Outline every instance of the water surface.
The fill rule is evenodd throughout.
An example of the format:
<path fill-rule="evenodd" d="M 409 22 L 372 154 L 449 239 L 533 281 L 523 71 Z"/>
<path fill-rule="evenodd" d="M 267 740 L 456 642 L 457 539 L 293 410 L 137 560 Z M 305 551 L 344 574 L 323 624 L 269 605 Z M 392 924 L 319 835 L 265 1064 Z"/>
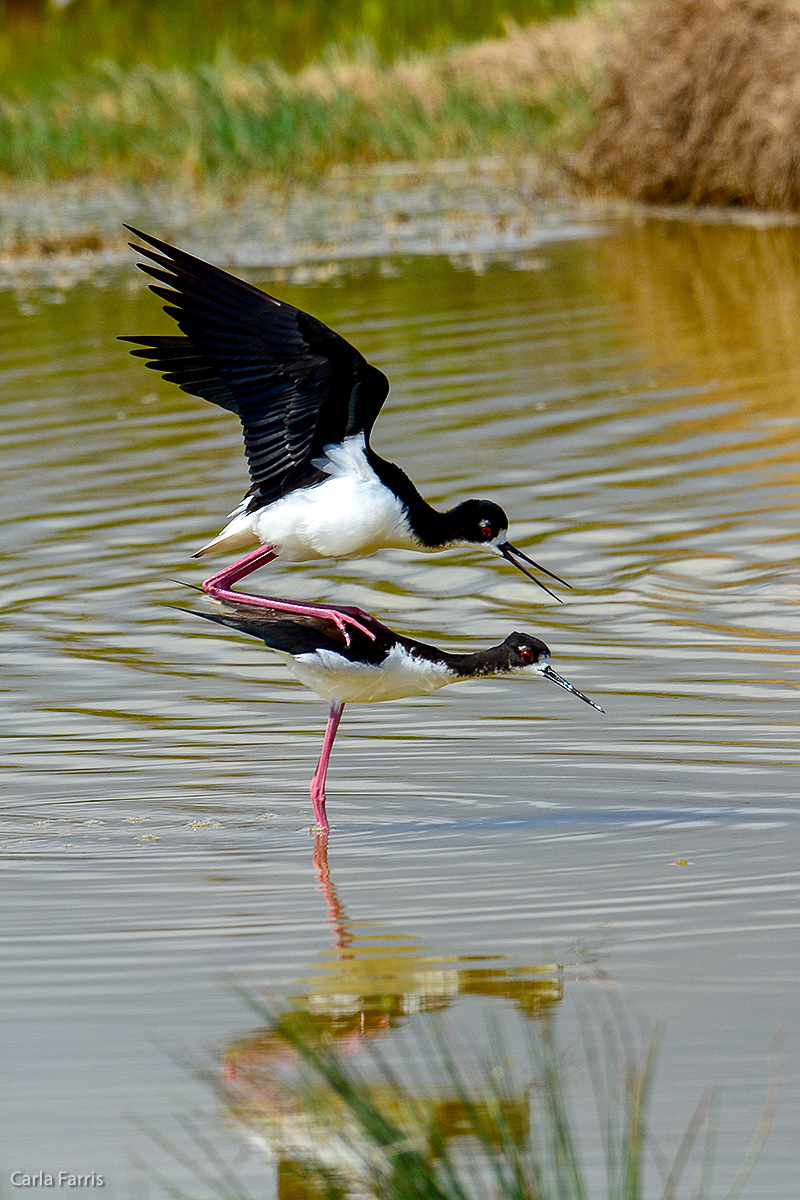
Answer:
<path fill-rule="evenodd" d="M 798 535 L 800 531 L 800 237 L 796 230 L 699 227 L 651 221 L 557 243 L 506 261 L 418 259 L 354 262 L 331 281 L 248 275 L 331 323 L 391 377 L 392 390 L 373 442 L 441 506 L 472 495 L 495 498 L 512 516 L 511 539 L 574 585 L 559 608 L 500 560 L 459 551 L 431 558 L 392 551 L 358 563 L 269 568 L 251 582 L 280 595 L 360 604 L 400 630 L 455 648 L 476 649 L 521 628 L 547 640 L 557 669 L 606 708 L 604 717 L 547 684 L 510 680 L 458 685 L 429 698 L 347 709 L 329 773 L 330 841 L 325 865 L 310 835 L 308 784 L 320 747 L 326 709 L 257 643 L 209 627 L 169 606 L 194 602 L 174 581 L 203 578 L 190 553 L 217 531 L 246 486 L 238 430 L 231 416 L 175 391 L 126 355 L 115 334 L 170 329 L 131 269 L 71 287 L 1 292 L 4 511 L 3 884 L 4 1171 L 68 1169 L 106 1173 L 113 1196 L 135 1194 L 141 1177 L 128 1152 L 151 1155 L 148 1139 L 127 1122 L 131 1112 L 180 1141 L 176 1113 L 198 1103 L 214 1129 L 215 1100 L 171 1056 L 204 1056 L 231 1072 L 260 1037 L 231 980 L 392 1043 L 399 1029 L 444 1009 L 458 1030 L 480 1026 L 487 1012 L 554 1013 L 566 1042 L 576 1036 L 576 1007 L 598 1005 L 598 980 L 621 991 L 646 1020 L 667 1023 L 655 1101 L 660 1140 L 673 1148 L 704 1086 L 723 1084 L 717 1178 L 733 1177 L 763 1105 L 772 1035 L 784 1026 L 780 1103 L 769 1142 L 744 1195 L 779 1200 L 796 1196 L 798 1076 Z M 256 1150 L 238 1165 L 256 1179 L 273 1178 Z"/>

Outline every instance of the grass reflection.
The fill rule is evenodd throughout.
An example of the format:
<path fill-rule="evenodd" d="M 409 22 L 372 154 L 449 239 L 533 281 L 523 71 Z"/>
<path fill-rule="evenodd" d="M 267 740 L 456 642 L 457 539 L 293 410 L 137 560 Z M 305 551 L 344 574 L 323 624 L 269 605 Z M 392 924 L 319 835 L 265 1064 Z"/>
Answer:
<path fill-rule="evenodd" d="M 230 1045 L 223 1056 L 220 1089 L 227 1117 L 245 1138 L 277 1159 L 282 1196 L 352 1195 L 355 1181 L 372 1189 L 372 1177 L 383 1177 L 390 1159 L 391 1196 L 445 1196 L 437 1177 L 448 1148 L 473 1137 L 475 1120 L 480 1121 L 484 1138 L 501 1153 L 507 1138 L 520 1149 L 530 1137 L 530 1082 L 501 1054 L 508 1076 L 495 1097 L 472 1097 L 457 1078 L 455 1057 L 447 1066 L 447 1042 L 436 1039 L 422 1049 L 409 1045 L 412 1077 L 424 1061 L 424 1077 L 402 1083 L 377 1047 L 391 1032 L 410 1025 L 418 1032 L 421 1014 L 443 1013 L 466 996 L 508 1001 L 526 1018 L 541 1021 L 563 998 L 563 981 L 558 966 L 538 965 L 516 968 L 498 956 L 445 957 L 411 938 L 375 925 L 350 922 L 339 899 L 327 861 L 327 834 L 315 839 L 314 863 L 317 882 L 325 901 L 333 945 L 281 1009 L 255 1002 L 254 1011 L 266 1018 L 264 1027 Z M 321 1089 L 313 1074 L 324 1068 L 326 1083 Z M 396 1155 L 396 1146 L 407 1141 L 411 1148 Z"/>
<path fill-rule="evenodd" d="M 634 1036 L 624 1007 L 611 1001 L 596 1014 L 584 1013 L 584 1068 L 590 1078 L 596 1107 L 594 1129 L 576 1116 L 573 1050 L 558 1039 L 551 1016 L 528 1027 L 523 1052 L 507 1043 L 497 1023 L 488 1024 L 489 1051 L 481 1057 L 468 1053 L 438 1026 L 431 1032 L 418 1025 L 404 1044 L 405 1059 L 399 1070 L 373 1046 L 364 1061 L 356 1062 L 332 1039 L 321 1038 L 310 1013 L 278 1014 L 248 995 L 247 1004 L 270 1023 L 276 1047 L 282 1048 L 263 1080 L 259 1105 L 241 1097 L 232 1083 L 205 1075 L 222 1104 L 227 1123 L 276 1167 L 278 1200 L 578 1200 L 601 1195 L 610 1200 L 642 1200 L 646 1195 L 668 1200 L 690 1194 L 697 1200 L 710 1198 L 718 1114 L 712 1090 L 702 1096 L 669 1163 L 660 1162 L 661 1182 L 654 1192 L 648 1171 L 656 1137 L 651 1133 L 650 1110 L 660 1035 Z M 191 1149 L 177 1148 L 151 1128 L 149 1135 L 216 1194 L 231 1200 L 247 1200 L 253 1193 L 237 1181 L 200 1129 L 185 1121 Z M 736 1200 L 750 1175 L 768 1132 L 777 1099 L 773 1083 L 750 1146 L 723 1200 Z M 606 1180 L 597 1188 L 597 1170 L 585 1167 L 582 1148 L 591 1139 L 602 1141 Z M 189 1194 L 150 1172 L 172 1197 L 188 1199 Z"/>
<path fill-rule="evenodd" d="M 688 1193 L 680 1185 L 692 1168 L 694 1200 L 710 1197 L 717 1114 L 712 1090 L 701 1096 L 670 1162 L 656 1154 L 649 1116 L 661 1030 L 643 1031 L 611 987 L 581 1017 L 583 1061 L 557 1035 L 554 1018 L 563 993 L 542 967 L 539 981 L 497 964 L 491 978 L 470 959 L 444 959 L 407 940 L 347 920 L 329 873 L 326 835 L 317 835 L 314 861 L 333 936 L 332 955 L 282 1007 L 241 991 L 243 1002 L 264 1023 L 261 1030 L 232 1044 L 223 1055 L 222 1069 L 198 1072 L 219 1100 L 225 1125 L 276 1169 L 278 1200 L 580 1200 L 602 1194 L 610 1200 L 641 1200 L 647 1194 L 671 1200 Z M 205 1185 L 207 1195 L 243 1200 L 260 1193 L 240 1182 L 208 1134 L 191 1119 L 180 1120 L 189 1143 L 178 1147 L 157 1129 L 138 1123 L 169 1157 Z M 442 1012 L 460 995 L 511 999 L 526 1018 L 513 1042 L 495 1007 L 484 1011 L 484 1050 L 459 1038 L 439 1020 L 421 1021 L 422 1013 Z M 749 1150 L 724 1199 L 734 1200 L 749 1177 L 767 1134 L 776 1101 L 774 1081 Z M 148 1176 L 178 1200 L 191 1195 L 150 1168 Z M 594 1095 L 594 1118 L 578 1107 L 579 1088 Z M 596 1163 L 585 1157 L 587 1144 L 601 1147 L 605 1176 Z M 380 1044 L 382 1036 L 404 1024 L 409 1028 L 389 1046 Z M 660 1169 L 661 1183 L 654 1192 L 649 1177 L 651 1156 Z"/>
<path fill-rule="evenodd" d="M 661 379 L 669 371 L 679 389 L 698 385 L 703 390 L 695 399 L 684 391 L 672 398 L 672 404 L 691 413 L 680 427 L 665 426 L 660 439 L 671 443 L 677 434 L 714 431 L 729 438 L 733 432 L 757 427 L 765 447 L 797 446 L 800 435 L 800 351 L 796 330 L 800 325 L 800 244 L 795 227 L 758 228 L 652 219 L 628 226 L 624 236 L 597 242 L 598 264 L 613 293 L 624 302 L 637 340 Z M 713 408 L 714 391 L 723 402 Z"/>

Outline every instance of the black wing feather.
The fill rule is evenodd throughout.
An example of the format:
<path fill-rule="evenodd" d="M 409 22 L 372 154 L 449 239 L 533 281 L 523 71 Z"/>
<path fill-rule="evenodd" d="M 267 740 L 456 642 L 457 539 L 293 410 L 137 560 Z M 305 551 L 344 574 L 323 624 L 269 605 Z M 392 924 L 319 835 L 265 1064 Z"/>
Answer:
<path fill-rule="evenodd" d="M 211 361 L 195 349 L 188 338 L 180 336 L 152 336 L 126 340 L 135 340 L 139 348 L 132 350 L 131 355 L 148 360 L 146 366 L 161 373 L 166 381 L 176 383 L 183 391 L 210 401 L 238 415 L 237 399 L 230 387 L 222 380 L 216 367 Z"/>
<path fill-rule="evenodd" d="M 363 431 L 366 442 L 388 392 L 388 379 L 343 338 L 314 317 L 171 245 L 126 226 L 149 246 L 131 246 L 152 261 L 137 265 L 157 281 L 149 288 L 165 302 L 165 311 L 175 319 L 184 337 L 124 337 L 141 348 L 131 351 L 182 389 L 238 414 L 257 508 L 298 487 L 323 477 L 313 463 L 327 445 Z"/>
<path fill-rule="evenodd" d="M 295 655 L 322 649 L 330 650 L 352 661 L 380 665 L 396 640 L 407 642 L 368 614 L 358 611 L 358 620 L 372 631 L 373 636 L 369 637 L 350 623 L 348 627 L 348 639 L 334 621 L 320 615 L 293 614 L 245 603 L 226 602 L 219 604 L 217 611 L 182 610 L 258 638 L 271 648 Z M 346 617 L 349 610 L 340 608 L 336 610 Z"/>

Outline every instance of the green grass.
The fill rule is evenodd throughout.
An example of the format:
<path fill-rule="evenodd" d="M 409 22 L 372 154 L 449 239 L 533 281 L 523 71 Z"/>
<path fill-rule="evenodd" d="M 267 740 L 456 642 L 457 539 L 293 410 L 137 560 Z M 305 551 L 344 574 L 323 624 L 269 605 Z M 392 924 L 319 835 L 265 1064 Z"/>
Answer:
<path fill-rule="evenodd" d="M 41 62 L 51 66 L 37 75 L 7 30 L 0 34 L 0 64 L 6 63 L 0 87 L 0 178 L 42 182 L 87 178 L 145 185 L 158 180 L 233 185 L 255 178 L 312 180 L 334 163 L 357 164 L 493 154 L 513 157 L 565 144 L 586 121 L 592 38 L 586 46 L 565 26 L 555 50 L 538 53 L 538 30 L 562 29 L 563 23 L 533 26 L 496 40 L 488 64 L 473 54 L 482 47 L 452 42 L 441 48 L 387 53 L 382 45 L 394 37 L 398 47 L 413 41 L 413 26 L 423 24 L 421 0 L 405 0 L 393 25 L 391 4 L 362 4 L 361 25 L 374 33 L 331 46 L 324 31 L 342 26 L 343 5 L 299 4 L 298 18 L 330 12 L 316 36 L 322 50 L 298 74 L 265 52 L 270 39 L 255 34 L 253 13 L 267 11 L 259 4 L 207 5 L 205 0 L 174 6 L 174 28 L 163 24 L 164 5 L 141 9 L 142 33 L 124 36 L 125 23 L 140 5 L 76 1 L 75 26 L 66 24 L 72 10 L 50 15 L 41 28 Z M 432 12 L 448 10 L 443 30 L 470 31 L 475 0 L 434 0 Z M 572 7 L 572 0 L 521 0 L 515 9 L 545 11 Z M 97 29 L 80 51 L 75 32 L 87 13 L 97 16 Z M 196 32 L 180 40 L 187 11 L 204 14 Z M 490 6 L 485 21 L 494 31 L 500 11 L 515 13 L 513 5 Z M 148 24 L 147 11 L 163 14 L 157 37 Z M 286 19 L 287 5 L 275 3 L 271 20 Z M 53 31 L 60 22 L 63 56 L 52 62 L 59 43 Z M 225 24 L 221 16 L 236 11 L 240 22 Z"/>
<path fill-rule="evenodd" d="M 27 93 L 54 80 L 91 71 L 98 60 L 114 61 L 126 70 L 142 62 L 161 68 L 194 66 L 213 60 L 223 46 L 239 58 L 268 57 L 292 72 L 318 59 L 331 44 L 352 47 L 367 38 L 387 61 L 413 50 L 437 51 L 457 41 L 465 42 L 502 33 L 504 19 L 522 23 L 571 13 L 576 0 L 74 0 L 64 9 L 32 0 L 27 14 L 0 0 L 0 75 L 6 89 L 15 94 Z"/>
<path fill-rule="evenodd" d="M 766 1138 L 775 1104 L 775 1082 L 741 1167 L 725 1190 L 712 1192 L 718 1106 L 711 1088 L 700 1099 L 670 1162 L 660 1164 L 660 1181 L 652 1179 L 650 1109 L 660 1034 L 636 1036 L 622 1007 L 613 1002 L 605 1019 L 583 1015 L 584 1065 L 595 1097 L 596 1129 L 589 1129 L 574 1116 L 572 1094 L 578 1072 L 574 1052 L 557 1041 L 552 1017 L 527 1026 L 527 1052 L 513 1054 L 496 1024 L 488 1029 L 489 1051 L 482 1060 L 469 1060 L 439 1028 L 427 1036 L 417 1031 L 402 1077 L 374 1047 L 360 1066 L 331 1040 L 320 1039 L 310 1016 L 296 1013 L 278 1019 L 260 1003 L 246 996 L 249 1005 L 270 1027 L 262 1060 L 239 1065 L 236 1085 L 224 1086 L 211 1072 L 204 1075 L 221 1100 L 228 1121 L 274 1147 L 291 1195 L 342 1200 L 353 1194 L 383 1200 L 589 1200 L 642 1200 L 646 1197 L 735 1200 L 746 1183 Z M 156 1143 L 210 1192 L 230 1200 L 246 1200 L 247 1194 L 198 1123 L 183 1121 L 189 1148 L 178 1147 L 153 1128 L 139 1123 Z M 605 1155 L 605 1183 L 599 1187 L 583 1166 L 582 1141 L 599 1136 Z M 188 1194 L 151 1169 L 147 1176 L 178 1200 L 188 1200 Z"/>
<path fill-rule="evenodd" d="M 146 183 L 158 179 L 216 180 L 229 183 L 257 176 L 312 178 L 333 163 L 364 163 L 455 156 L 528 153 L 557 136 L 584 102 L 578 88 L 570 96 L 555 88 L 551 96 L 531 94 L 513 82 L 490 90 L 463 77 L 449 78 L 430 57 L 420 62 L 421 85 L 409 88 L 405 76 L 366 55 L 354 64 L 309 80 L 293 77 L 269 61 L 243 63 L 225 53 L 213 64 L 165 70 L 142 64 L 126 71 L 111 63 L 98 65 L 91 74 L 59 82 L 25 97 L 0 96 L 0 174 L 43 181 L 96 176 Z"/>

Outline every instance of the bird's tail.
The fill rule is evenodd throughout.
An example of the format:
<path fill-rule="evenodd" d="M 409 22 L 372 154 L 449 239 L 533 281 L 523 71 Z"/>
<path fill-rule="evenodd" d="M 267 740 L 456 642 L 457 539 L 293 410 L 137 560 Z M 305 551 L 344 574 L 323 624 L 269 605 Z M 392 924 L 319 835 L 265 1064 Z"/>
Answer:
<path fill-rule="evenodd" d="M 291 653 L 300 653 L 316 649 L 325 638 L 314 627 L 314 621 L 309 617 L 307 624 L 302 615 L 292 614 L 290 619 L 284 611 L 266 607 L 231 602 L 206 596 L 214 604 L 216 611 L 208 611 L 172 606 L 180 611 L 209 620 L 262 640 L 270 648 Z"/>
<path fill-rule="evenodd" d="M 192 554 L 191 558 L 200 558 L 211 552 L 219 550 L 234 551 L 250 546 L 255 539 L 250 522 L 243 528 L 243 521 L 239 528 L 235 528 L 236 522 L 232 522 L 215 537 Z"/>

